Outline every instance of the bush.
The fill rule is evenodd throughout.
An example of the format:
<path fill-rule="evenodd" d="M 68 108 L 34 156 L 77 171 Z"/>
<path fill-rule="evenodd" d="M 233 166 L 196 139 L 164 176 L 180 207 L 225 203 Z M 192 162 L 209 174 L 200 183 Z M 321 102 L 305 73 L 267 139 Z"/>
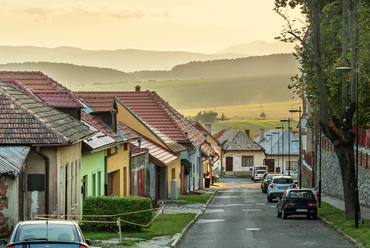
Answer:
<path fill-rule="evenodd" d="M 85 222 L 82 226 L 83 230 L 88 231 L 94 230 L 95 231 L 110 231 L 115 232 L 119 229 L 116 223 L 104 223 L 104 221 L 112 221 L 116 222 L 119 219 L 127 221 L 137 224 L 146 225 L 153 219 L 153 211 L 148 211 L 132 214 L 124 214 L 145 210 L 152 209 L 152 201 L 148 198 L 136 196 L 122 197 L 115 196 L 111 197 L 105 196 L 98 197 L 88 197 L 84 199 L 83 206 L 83 220 L 90 221 L 101 221 L 99 222 Z M 141 231 L 142 227 L 121 221 L 122 232 Z M 101 215 L 116 215 L 111 217 L 105 217 Z M 97 217 L 90 217 L 87 215 L 97 215 Z"/>

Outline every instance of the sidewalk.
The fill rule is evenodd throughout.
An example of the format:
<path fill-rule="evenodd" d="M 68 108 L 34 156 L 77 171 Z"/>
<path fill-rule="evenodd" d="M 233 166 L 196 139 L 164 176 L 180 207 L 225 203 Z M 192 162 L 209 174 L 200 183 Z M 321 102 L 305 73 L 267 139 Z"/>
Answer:
<path fill-rule="evenodd" d="M 322 201 L 328 203 L 333 206 L 344 211 L 345 211 L 345 207 L 344 200 L 322 193 Z M 370 220 L 370 207 L 364 206 L 360 206 L 360 207 L 362 218 Z"/>

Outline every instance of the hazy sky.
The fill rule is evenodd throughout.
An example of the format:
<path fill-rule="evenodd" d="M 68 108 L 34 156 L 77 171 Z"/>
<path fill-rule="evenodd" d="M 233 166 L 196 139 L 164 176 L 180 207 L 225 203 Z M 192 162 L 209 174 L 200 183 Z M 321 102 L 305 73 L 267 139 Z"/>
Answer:
<path fill-rule="evenodd" d="M 274 37 L 278 36 L 284 21 L 273 11 L 274 0 L 108 0 L 104 2 L 99 0 L 16 0 L 0 0 L 1 5 L 0 14 L 0 24 L 3 34 L 0 41 L 0 45 L 28 45 L 46 47 L 71 46 L 87 49 L 99 50 L 104 49 L 124 49 L 128 48 L 167 51 L 187 51 L 207 53 L 212 53 L 226 48 L 230 46 L 260 40 L 274 42 Z"/>

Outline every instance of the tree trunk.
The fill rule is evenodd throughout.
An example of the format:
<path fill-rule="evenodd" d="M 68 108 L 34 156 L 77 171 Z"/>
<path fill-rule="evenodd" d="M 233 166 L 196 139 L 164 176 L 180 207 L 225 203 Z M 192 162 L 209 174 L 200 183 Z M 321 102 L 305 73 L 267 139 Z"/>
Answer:
<path fill-rule="evenodd" d="M 356 181 L 355 172 L 354 157 L 353 148 L 354 142 L 347 141 L 347 143 L 340 142 L 340 144 L 334 147 L 336 154 L 338 158 L 341 171 L 342 178 L 345 207 L 346 219 L 355 219 L 355 207 L 356 197 L 354 193 L 356 188 Z M 352 148 L 352 152 L 350 151 Z"/>

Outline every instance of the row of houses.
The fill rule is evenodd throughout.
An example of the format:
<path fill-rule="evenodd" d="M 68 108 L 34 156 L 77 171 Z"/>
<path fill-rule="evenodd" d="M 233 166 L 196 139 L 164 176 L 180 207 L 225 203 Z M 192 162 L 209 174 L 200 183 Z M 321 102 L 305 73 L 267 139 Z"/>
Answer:
<path fill-rule="evenodd" d="M 213 149 L 209 140 L 215 144 L 218 142 L 201 126 L 188 121 L 157 94 L 150 91 L 142 91 L 138 85 L 133 92 L 72 92 L 51 78 L 40 72 L 13 72 L 5 71 L 0 73 L 0 121 L 0 154 L 1 190 L 0 219 L 1 230 L 10 231 L 18 221 L 31 219 L 36 215 L 60 216 L 64 217 L 81 215 L 83 198 L 90 196 L 123 196 L 136 195 L 149 197 L 154 200 L 169 198 L 202 188 L 206 172 L 212 171 L 213 161 L 218 161 L 220 152 Z M 191 171 L 187 172 L 182 164 L 185 159 L 192 165 Z M 175 184 L 176 192 L 171 192 L 172 184 Z"/>
<path fill-rule="evenodd" d="M 18 221 L 32 219 L 35 215 L 57 216 L 67 218 L 79 216 L 82 212 L 82 204 L 85 198 L 91 196 L 127 196 L 132 195 L 149 197 L 154 200 L 176 198 L 180 195 L 203 188 L 206 177 L 211 181 L 216 174 L 249 175 L 253 165 L 269 164 L 269 171 L 282 172 L 295 169 L 298 160 L 296 137 L 288 131 L 269 130 L 265 133 L 261 129 L 260 136 L 254 140 L 249 137 L 249 133 L 226 128 L 213 137 L 210 124 L 203 127 L 197 122 L 188 121 L 155 92 L 141 90 L 139 85 L 132 91 L 95 91 L 73 92 L 41 72 L 22 72 L 2 71 L 0 75 L 0 113 L 1 117 L 0 134 L 0 192 L 2 200 L 0 206 L 0 224 L 2 230 L 9 231 Z M 291 141 L 290 155 L 284 145 Z M 190 164 L 192 168 L 187 168 L 186 164 Z"/>

